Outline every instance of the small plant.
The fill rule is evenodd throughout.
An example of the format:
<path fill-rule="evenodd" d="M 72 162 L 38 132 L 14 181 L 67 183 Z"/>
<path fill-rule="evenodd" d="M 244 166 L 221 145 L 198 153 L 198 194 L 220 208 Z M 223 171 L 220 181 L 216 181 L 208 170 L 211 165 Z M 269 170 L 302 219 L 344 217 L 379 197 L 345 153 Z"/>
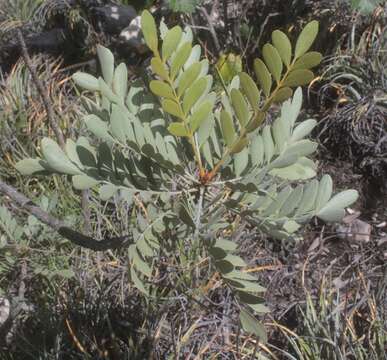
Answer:
<path fill-rule="evenodd" d="M 123 63 L 115 67 L 113 54 L 105 47 L 97 47 L 103 76 L 98 78 L 85 73 L 75 73 L 73 78 L 77 85 L 98 96 L 84 96 L 88 113 L 83 119 L 91 138 L 81 136 L 75 141 L 68 139 L 64 151 L 51 138 L 44 138 L 41 143 L 42 158 L 21 160 L 15 167 L 24 175 L 55 173 L 70 175 L 75 189 L 98 189 L 100 200 L 105 203 L 118 194 L 139 208 L 133 221 L 131 244 L 128 249 L 131 279 L 140 291 L 147 295 L 157 272 L 157 257 L 177 256 L 180 267 L 193 270 L 191 285 L 195 287 L 217 271 L 224 284 L 232 290 L 243 328 L 265 341 L 265 332 L 254 316 L 268 311 L 261 298 L 265 290 L 246 269 L 247 264 L 237 253 L 238 244 L 232 240 L 231 234 L 235 219 L 241 219 L 274 238 L 290 238 L 303 224 L 315 216 L 326 221 L 341 220 L 345 208 L 356 200 L 357 192 L 353 190 L 344 191 L 332 197 L 332 179 L 326 175 L 320 181 L 315 179 L 315 163 L 308 157 L 316 151 L 316 144 L 306 138 L 316 124 L 315 120 L 296 121 L 302 105 L 302 91 L 298 86 L 307 84 L 315 77 L 310 69 L 321 62 L 321 54 L 309 50 L 318 32 L 318 23 L 314 20 L 303 29 L 293 50 L 287 35 L 280 31 L 272 32 L 273 44 L 263 46 L 263 60 L 256 59 L 254 65 L 258 85 L 246 72 L 240 72 L 219 95 L 212 91 L 213 78 L 208 73 L 210 66 L 206 59 L 201 60 L 200 45 L 192 45 L 193 37 L 190 29 L 177 26 L 169 29 L 163 24 L 160 29 L 161 44 L 154 19 L 148 11 L 142 13 L 142 30 L 146 43 L 152 52 L 151 69 L 156 78 L 145 84 L 138 79 L 128 86 L 127 68 Z M 265 116 L 273 103 L 282 103 L 281 112 L 272 124 L 265 124 Z M 210 263 L 212 274 L 201 272 L 202 262 Z M 63 228 L 61 233 L 70 238 L 79 235 Z"/>

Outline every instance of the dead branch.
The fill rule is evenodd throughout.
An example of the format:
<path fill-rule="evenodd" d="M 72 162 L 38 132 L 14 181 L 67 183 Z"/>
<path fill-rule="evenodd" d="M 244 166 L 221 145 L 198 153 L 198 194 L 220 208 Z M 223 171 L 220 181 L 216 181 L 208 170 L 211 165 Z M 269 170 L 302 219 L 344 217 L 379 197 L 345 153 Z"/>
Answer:
<path fill-rule="evenodd" d="M 0 180 L 0 193 L 6 196 L 21 208 L 25 210 L 56 231 L 61 235 L 75 244 L 95 251 L 102 251 L 116 249 L 126 246 L 130 243 L 130 236 L 124 236 L 104 239 L 100 241 L 71 229 L 62 221 L 49 214 L 36 205 L 28 198 L 11 186 L 6 184 Z"/>

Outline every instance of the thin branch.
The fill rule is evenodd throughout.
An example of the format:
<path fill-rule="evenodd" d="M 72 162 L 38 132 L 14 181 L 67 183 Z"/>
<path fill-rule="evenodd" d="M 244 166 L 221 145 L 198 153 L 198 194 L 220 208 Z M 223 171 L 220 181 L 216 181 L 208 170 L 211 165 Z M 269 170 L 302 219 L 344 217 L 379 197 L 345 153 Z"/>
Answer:
<path fill-rule="evenodd" d="M 213 20 L 204 7 L 199 7 L 200 12 L 201 12 L 207 21 L 208 25 L 209 31 L 213 39 L 216 51 L 218 54 L 220 51 L 220 44 L 214 27 L 212 23 L 213 23 Z"/>
<path fill-rule="evenodd" d="M 75 244 L 95 251 L 100 251 L 116 249 L 126 246 L 130 243 L 131 239 L 130 235 L 118 237 L 109 238 L 99 241 L 93 238 L 71 229 L 62 221 L 49 214 L 36 205 L 28 198 L 11 186 L 6 184 L 0 180 L 0 193 L 6 196 L 21 208 L 25 210 L 56 231 L 62 236 L 66 238 Z"/>
<path fill-rule="evenodd" d="M 31 74 L 32 79 L 42 100 L 44 107 L 45 107 L 50 126 L 54 132 L 56 137 L 59 144 L 62 149 L 65 147 L 65 142 L 63 134 L 57 122 L 52 108 L 50 99 L 44 87 L 37 74 L 35 67 L 30 58 L 28 52 L 24 39 L 23 35 L 20 29 L 17 29 L 17 34 L 20 45 L 23 58 Z"/>

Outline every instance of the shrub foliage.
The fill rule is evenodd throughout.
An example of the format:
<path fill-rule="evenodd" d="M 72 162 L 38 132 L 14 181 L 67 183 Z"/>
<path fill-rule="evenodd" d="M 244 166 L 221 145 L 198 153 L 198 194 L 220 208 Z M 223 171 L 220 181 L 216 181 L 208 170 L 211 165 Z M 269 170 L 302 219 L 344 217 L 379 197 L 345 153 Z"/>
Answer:
<path fill-rule="evenodd" d="M 101 46 L 97 49 L 103 75 L 98 78 L 80 71 L 73 76 L 75 83 L 84 90 L 86 114 L 83 119 L 89 135 L 80 137 L 75 141 L 68 139 L 64 150 L 51 138 L 43 138 L 41 144 L 41 158 L 20 160 L 16 168 L 25 175 L 56 173 L 69 175 L 76 190 L 92 189 L 98 191 L 101 201 L 108 201 L 115 196 L 122 196 L 127 202 L 142 201 L 144 212 L 137 213 L 132 225 L 132 240 L 129 250 L 131 280 L 141 292 L 148 295 L 150 282 L 155 274 L 155 258 L 178 252 L 182 263 L 198 264 L 202 259 L 208 259 L 214 272 L 218 272 L 224 284 L 231 289 L 241 310 L 240 319 L 244 329 L 265 339 L 265 333 L 253 315 L 268 312 L 261 298 L 265 290 L 246 269 L 247 264 L 238 254 L 237 244 L 228 235 L 234 218 L 239 217 L 274 238 L 291 237 L 303 224 L 315 216 L 325 221 L 337 221 L 344 215 L 344 208 L 356 200 L 356 191 L 348 190 L 332 196 L 332 179 L 326 175 L 317 181 L 315 163 L 310 157 L 318 145 L 307 138 L 316 124 L 315 120 L 297 121 L 302 105 L 302 92 L 300 86 L 309 84 L 315 76 L 310 69 L 321 63 L 321 54 L 310 50 L 318 31 L 318 23 L 314 20 L 303 29 L 294 47 L 282 31 L 273 31 L 271 44 L 266 44 L 262 50 L 263 58 L 254 61 L 255 80 L 245 72 L 240 73 L 219 93 L 213 92 L 213 78 L 209 73 L 210 65 L 201 55 L 201 47 L 193 44 L 191 28 L 168 28 L 163 23 L 158 32 L 153 16 L 145 10 L 142 15 L 142 29 L 145 41 L 153 54 L 151 61 L 152 80 L 145 79 L 135 80 L 128 87 L 128 72 L 124 63 L 115 66 L 113 53 Z M 277 118 L 271 123 L 265 121 L 267 111 L 275 104 L 282 104 Z"/>

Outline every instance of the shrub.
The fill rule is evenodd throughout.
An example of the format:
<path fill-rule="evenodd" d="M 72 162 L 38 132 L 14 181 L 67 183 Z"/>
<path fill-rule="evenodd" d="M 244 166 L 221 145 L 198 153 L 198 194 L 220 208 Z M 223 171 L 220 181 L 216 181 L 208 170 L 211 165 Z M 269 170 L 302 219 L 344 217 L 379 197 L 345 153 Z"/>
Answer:
<path fill-rule="evenodd" d="M 76 189 L 98 189 L 100 201 L 107 202 L 118 193 L 129 202 L 141 203 L 141 210 L 133 221 L 131 243 L 128 248 L 132 283 L 144 294 L 148 294 L 151 280 L 156 271 L 157 257 L 166 257 L 178 253 L 180 264 L 196 267 L 191 284 L 197 284 L 201 276 L 199 264 L 204 258 L 210 261 L 213 272 L 218 272 L 224 282 L 233 292 L 243 328 L 265 340 L 265 332 L 253 315 L 268 312 L 262 301 L 264 289 L 249 272 L 244 271 L 247 264 L 237 253 L 237 245 L 229 236 L 235 217 L 240 218 L 277 239 L 291 237 L 305 223 L 315 216 L 325 221 L 337 221 L 344 215 L 344 208 L 357 200 L 357 191 L 347 190 L 332 197 L 332 180 L 328 175 L 316 180 L 316 164 L 308 157 L 316 151 L 316 144 L 306 138 L 316 124 L 315 120 L 296 121 L 302 105 L 302 91 L 298 86 L 307 84 L 315 77 L 310 69 L 321 61 L 321 54 L 309 50 L 318 32 L 318 22 L 312 21 L 303 29 L 293 50 L 287 35 L 279 31 L 272 32 L 273 44 L 263 46 L 263 60 L 255 59 L 254 67 L 258 84 L 246 73 L 241 71 L 221 93 L 212 92 L 213 77 L 208 74 L 209 62 L 202 58 L 200 45 L 192 45 L 193 37 L 190 29 L 177 26 L 169 29 L 163 24 L 160 29 L 161 42 L 152 16 L 145 10 L 142 16 L 142 28 L 145 41 L 152 52 L 151 69 L 156 79 L 149 81 L 134 80 L 128 89 L 126 65 L 122 63 L 115 68 L 113 54 L 101 45 L 97 50 L 103 75 L 98 79 L 86 73 L 75 73 L 73 78 L 77 85 L 89 92 L 84 94 L 87 114 L 83 119 L 91 137 L 80 137 L 75 141 L 68 139 L 64 151 L 51 138 L 44 138 L 41 143 L 42 158 L 21 160 L 16 166 L 25 175 L 54 173 L 69 174 Z M 266 113 L 274 103 L 282 103 L 280 115 L 270 125 L 264 121 Z M 70 238 L 79 236 L 74 232 L 64 229 L 61 233 Z"/>

